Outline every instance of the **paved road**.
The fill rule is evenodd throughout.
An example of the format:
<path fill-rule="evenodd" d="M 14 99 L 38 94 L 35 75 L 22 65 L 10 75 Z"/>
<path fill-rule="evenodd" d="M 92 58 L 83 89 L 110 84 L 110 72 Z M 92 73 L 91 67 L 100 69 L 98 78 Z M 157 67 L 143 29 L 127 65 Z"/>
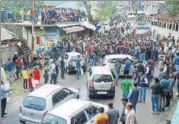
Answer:
<path fill-rule="evenodd" d="M 62 80 L 59 77 L 59 84 L 64 86 L 68 86 L 72 87 L 77 88 L 80 90 L 80 97 L 81 99 L 93 101 L 98 102 L 103 104 L 107 104 L 109 102 L 113 102 L 115 107 L 120 109 L 121 110 L 122 105 L 120 99 L 122 98 L 121 91 L 120 87 L 118 85 L 116 88 L 116 94 L 114 99 L 112 99 L 104 98 L 104 96 L 94 99 L 93 100 L 88 98 L 87 85 L 86 86 L 87 79 L 86 81 L 87 77 L 84 73 L 83 77 L 82 75 L 79 81 L 76 77 L 75 75 L 66 75 L 66 79 Z M 137 116 L 138 124 L 158 124 L 160 123 L 156 123 L 161 120 L 159 119 L 163 119 L 165 118 L 164 115 L 160 114 L 161 115 L 153 115 L 150 113 L 151 107 L 150 94 L 150 90 L 148 90 L 147 93 L 146 104 L 140 103 L 137 105 Z M 21 95 L 21 96 L 11 99 L 7 106 L 7 110 L 8 114 L 7 118 L 0 121 L 0 124 L 19 124 L 18 117 L 18 108 L 26 94 Z M 163 122 L 162 124 L 164 124 Z M 1 122 L 2 121 L 4 122 Z"/>

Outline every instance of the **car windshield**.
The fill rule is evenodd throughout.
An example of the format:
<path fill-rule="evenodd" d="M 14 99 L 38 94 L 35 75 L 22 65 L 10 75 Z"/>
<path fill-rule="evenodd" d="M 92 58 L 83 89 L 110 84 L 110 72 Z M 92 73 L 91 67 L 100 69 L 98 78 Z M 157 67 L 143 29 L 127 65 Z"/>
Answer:
<path fill-rule="evenodd" d="M 43 120 L 42 119 L 42 124 L 67 124 L 66 120 L 62 118 L 54 116 L 50 114 L 46 114 Z"/>
<path fill-rule="evenodd" d="M 112 79 L 111 75 L 107 75 L 99 74 L 98 75 L 94 75 L 92 81 L 97 82 L 103 82 L 101 81 L 107 82 L 111 82 L 112 80 Z"/>
<path fill-rule="evenodd" d="M 32 96 L 28 96 L 24 99 L 23 104 L 23 105 L 26 109 L 27 108 L 35 110 L 41 111 L 45 110 L 46 106 L 46 100 L 43 98 L 36 97 Z"/>

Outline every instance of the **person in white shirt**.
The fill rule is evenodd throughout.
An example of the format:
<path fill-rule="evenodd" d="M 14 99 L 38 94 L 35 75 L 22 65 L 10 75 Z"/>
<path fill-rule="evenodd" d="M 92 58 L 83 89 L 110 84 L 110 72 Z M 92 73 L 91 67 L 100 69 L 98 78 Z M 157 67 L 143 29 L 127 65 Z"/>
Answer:
<path fill-rule="evenodd" d="M 125 120 L 125 124 L 137 124 L 136 114 L 133 108 L 132 107 L 132 103 L 127 103 L 126 108 L 126 114 L 127 112 Z"/>

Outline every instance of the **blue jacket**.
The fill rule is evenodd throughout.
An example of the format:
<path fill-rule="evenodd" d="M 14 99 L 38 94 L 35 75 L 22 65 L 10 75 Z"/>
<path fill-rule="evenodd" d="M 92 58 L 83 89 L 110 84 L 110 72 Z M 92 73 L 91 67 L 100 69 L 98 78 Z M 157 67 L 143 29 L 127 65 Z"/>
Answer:
<path fill-rule="evenodd" d="M 78 58 L 76 61 L 76 68 L 80 68 L 81 66 L 80 60 Z"/>
<path fill-rule="evenodd" d="M 61 70 L 64 71 L 65 71 L 65 64 L 63 59 L 61 62 Z"/>
<path fill-rule="evenodd" d="M 179 65 L 179 56 L 175 56 L 177 57 L 174 57 L 173 62 L 174 65 Z"/>
<path fill-rule="evenodd" d="M 13 62 L 9 62 L 7 65 L 7 67 L 6 67 L 8 71 L 9 72 L 13 71 L 14 62 L 13 64 Z"/>
<path fill-rule="evenodd" d="M 125 70 L 129 71 L 131 67 L 131 63 L 130 60 L 126 60 L 124 70 L 127 71 Z"/>
<path fill-rule="evenodd" d="M 44 77 L 44 78 L 46 82 L 49 78 L 49 77 L 48 73 L 45 73 L 43 77 Z"/>

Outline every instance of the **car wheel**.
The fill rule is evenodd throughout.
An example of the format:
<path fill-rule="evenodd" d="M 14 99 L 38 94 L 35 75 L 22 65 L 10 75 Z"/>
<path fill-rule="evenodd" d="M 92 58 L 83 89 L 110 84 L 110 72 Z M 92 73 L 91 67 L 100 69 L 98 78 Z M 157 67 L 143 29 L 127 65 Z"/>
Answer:
<path fill-rule="evenodd" d="M 92 99 L 94 98 L 94 96 L 90 94 L 89 93 L 89 98 Z"/>
<path fill-rule="evenodd" d="M 81 97 L 78 95 L 75 97 L 78 99 Z"/>
<path fill-rule="evenodd" d="M 68 74 L 70 74 L 70 72 L 68 68 L 66 68 L 67 75 Z"/>
<path fill-rule="evenodd" d="M 115 95 L 114 94 L 109 97 L 112 99 L 114 99 Z"/>

